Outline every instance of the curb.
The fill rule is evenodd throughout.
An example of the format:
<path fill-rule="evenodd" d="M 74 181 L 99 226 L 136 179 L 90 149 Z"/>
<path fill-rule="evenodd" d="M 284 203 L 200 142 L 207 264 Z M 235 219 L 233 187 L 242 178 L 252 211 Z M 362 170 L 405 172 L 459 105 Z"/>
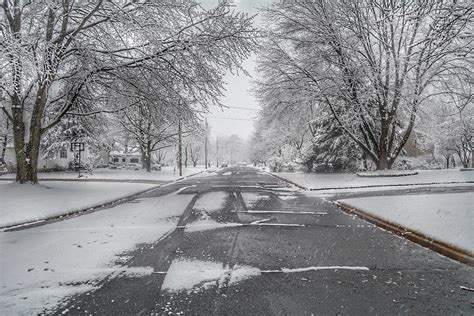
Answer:
<path fill-rule="evenodd" d="M 311 189 L 309 189 L 297 183 L 280 176 L 277 175 L 273 173 L 263 170 L 266 173 L 280 180 L 284 181 L 293 185 L 297 187 L 306 191 L 311 191 Z"/>
<path fill-rule="evenodd" d="M 45 224 L 75 217 L 98 211 L 103 209 L 107 209 L 118 205 L 126 203 L 135 199 L 142 195 L 149 193 L 162 187 L 167 186 L 180 181 L 189 177 L 191 177 L 204 172 L 204 170 L 184 177 L 182 177 L 169 182 L 163 182 L 160 184 L 151 188 L 118 198 L 114 200 L 104 202 L 67 213 L 27 222 L 18 224 L 4 226 L 0 227 L 0 231 L 9 232 L 16 231 L 40 226 Z M 62 180 L 46 180 L 49 181 L 64 181 Z M 71 181 L 78 181 L 76 180 L 68 180 Z"/>
<path fill-rule="evenodd" d="M 158 184 L 158 185 L 167 183 L 167 181 L 156 180 L 152 180 L 142 179 L 144 180 L 136 179 L 93 179 L 83 178 L 85 179 L 79 178 L 47 178 L 45 179 L 39 179 L 39 182 L 46 182 L 50 181 L 61 182 L 89 182 L 112 183 L 130 183 L 153 184 Z M 15 181 L 15 178 L 0 178 L 0 181 Z"/>
<path fill-rule="evenodd" d="M 52 216 L 32 221 L 25 222 L 23 223 L 5 226 L 0 227 L 0 230 L 7 232 L 21 230 L 35 227 L 43 225 L 47 222 L 49 223 L 71 218 L 93 212 L 119 205 L 128 202 L 137 198 L 141 195 L 145 194 L 160 188 L 164 185 L 160 185 L 151 188 L 118 198 L 117 199 L 104 202 L 91 206 L 59 215 Z"/>
<path fill-rule="evenodd" d="M 412 171 L 414 172 L 410 172 L 395 174 L 397 173 L 391 174 L 382 174 L 368 173 L 358 172 L 355 174 L 359 177 L 366 178 L 380 178 L 384 177 L 388 178 L 395 177 L 401 177 L 417 175 L 419 174 L 418 171 Z"/>
<path fill-rule="evenodd" d="M 363 219 L 391 232 L 395 233 L 400 236 L 448 257 L 455 260 L 468 265 L 474 268 L 474 257 L 470 252 L 448 244 L 442 241 L 436 240 L 421 233 L 407 228 L 399 224 L 395 224 L 365 212 L 341 202 L 337 201 L 333 203 L 346 213 L 354 214 Z"/>
<path fill-rule="evenodd" d="M 388 187 L 394 187 L 417 186 L 437 185 L 454 184 L 474 184 L 474 181 L 467 181 L 459 182 L 455 181 L 447 182 L 430 182 L 424 183 L 402 184 L 384 184 L 374 185 L 354 186 L 338 187 L 316 188 L 308 188 L 302 185 L 267 171 L 265 172 L 277 178 L 292 184 L 306 191 L 315 191 L 336 190 L 359 189 L 371 188 Z"/>

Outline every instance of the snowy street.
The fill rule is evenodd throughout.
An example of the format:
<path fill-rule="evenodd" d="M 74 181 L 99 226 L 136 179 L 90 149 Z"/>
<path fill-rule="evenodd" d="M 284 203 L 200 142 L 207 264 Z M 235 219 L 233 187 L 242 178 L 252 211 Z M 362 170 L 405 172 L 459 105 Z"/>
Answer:
<path fill-rule="evenodd" d="M 471 268 L 341 211 L 324 197 L 302 191 L 261 171 L 244 167 L 231 167 L 215 172 L 207 172 L 153 191 L 131 202 L 82 216 L 27 229 L 0 233 L 1 250 L 1 310 L 8 314 L 61 313 L 86 313 L 106 315 L 123 314 L 231 314 L 292 314 L 317 313 L 390 314 L 436 314 L 469 313 L 471 309 L 470 294 L 465 288 L 473 288 Z M 383 195 L 383 191 L 377 191 L 372 195 Z"/>
<path fill-rule="evenodd" d="M 324 1 L 243 0 L 141 1 L 132 0 L 64 1 L 4 0 L 0 2 L 0 315 L 467 315 L 473 313 L 474 269 L 474 38 L 472 30 L 474 11 L 471 1 L 338 0 Z"/>

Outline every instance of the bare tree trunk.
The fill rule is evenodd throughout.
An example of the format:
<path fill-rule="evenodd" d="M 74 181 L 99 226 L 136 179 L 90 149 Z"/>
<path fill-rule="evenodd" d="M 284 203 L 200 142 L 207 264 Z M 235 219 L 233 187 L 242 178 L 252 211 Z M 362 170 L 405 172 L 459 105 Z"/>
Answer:
<path fill-rule="evenodd" d="M 184 152 L 185 157 L 184 164 L 185 168 L 187 168 L 188 164 L 188 145 L 185 145 Z"/>
<path fill-rule="evenodd" d="M 178 164 L 179 176 L 182 176 L 182 142 L 181 127 L 181 123 L 179 120 L 178 127 Z"/>
<path fill-rule="evenodd" d="M 151 140 L 148 140 L 146 150 L 146 170 L 147 172 L 151 172 Z"/>
<path fill-rule="evenodd" d="M 8 139 L 9 123 L 8 117 L 6 120 L 6 128 L 4 137 L 3 142 L 1 157 L 1 161 L 4 162 L 5 162 L 6 150 L 6 148 L 8 144 Z"/>

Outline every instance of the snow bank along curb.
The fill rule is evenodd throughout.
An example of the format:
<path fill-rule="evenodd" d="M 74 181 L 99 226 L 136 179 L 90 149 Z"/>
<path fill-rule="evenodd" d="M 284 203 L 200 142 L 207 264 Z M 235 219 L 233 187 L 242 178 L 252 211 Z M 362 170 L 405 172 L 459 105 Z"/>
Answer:
<path fill-rule="evenodd" d="M 394 170 L 396 171 L 386 172 L 381 171 L 377 172 L 378 171 L 372 172 L 358 172 L 355 174 L 359 177 L 365 177 L 369 178 L 374 177 L 399 177 L 417 175 L 419 171 L 398 171 Z"/>
<path fill-rule="evenodd" d="M 104 202 L 100 202 L 94 205 L 86 207 L 59 215 L 49 216 L 39 219 L 32 221 L 27 221 L 23 223 L 19 223 L 12 225 L 0 226 L 0 230 L 9 231 L 13 231 L 25 229 L 34 227 L 39 226 L 51 221 L 57 221 L 69 218 L 78 216 L 104 209 L 107 209 L 133 200 L 144 194 L 149 193 L 162 187 L 162 186 L 166 186 L 201 173 L 205 170 L 183 177 L 177 179 L 169 182 L 163 182 L 159 185 L 154 187 L 121 197 L 108 200 Z M 78 181 L 76 180 L 64 180 L 67 181 Z M 49 179 L 45 181 L 54 181 Z M 64 181 L 63 180 L 55 180 L 58 181 Z M 121 182 L 127 182 L 126 180 Z"/>
<path fill-rule="evenodd" d="M 274 177 L 280 180 L 284 181 L 293 185 L 299 188 L 307 191 L 311 191 L 312 190 L 307 188 L 302 185 L 297 183 L 283 177 L 271 172 L 265 170 L 263 171 Z"/>
<path fill-rule="evenodd" d="M 378 226 L 395 233 L 403 237 L 446 256 L 468 265 L 474 268 L 474 259 L 473 254 L 468 251 L 446 243 L 440 240 L 436 240 L 421 233 L 415 230 L 407 228 L 400 224 L 390 222 L 379 217 L 360 210 L 342 202 L 334 202 L 334 204 L 347 213 L 354 214 Z"/>
<path fill-rule="evenodd" d="M 165 184 L 170 181 L 162 180 L 140 179 L 108 179 L 102 178 L 98 179 L 80 178 L 39 178 L 39 182 L 51 181 L 60 182 L 62 181 L 67 182 L 100 182 L 123 183 L 132 183 L 153 184 Z M 0 181 L 13 181 L 17 180 L 13 177 L 9 178 L 0 178 Z"/>
<path fill-rule="evenodd" d="M 135 199 L 139 196 L 143 194 L 148 193 L 161 187 L 163 185 L 159 185 L 154 187 L 131 194 L 97 203 L 96 205 L 88 206 L 78 210 L 74 210 L 60 215 L 47 216 L 33 221 L 27 221 L 23 223 L 18 223 L 13 225 L 1 226 L 0 229 L 6 231 L 12 231 L 35 227 L 43 224 L 49 221 L 56 221 L 65 219 L 104 209 L 105 209 L 125 203 Z"/>
<path fill-rule="evenodd" d="M 416 186 L 423 186 L 436 185 L 459 184 L 474 184 L 474 181 L 456 181 L 434 182 L 413 183 L 401 184 L 375 184 L 371 185 L 351 186 L 330 187 L 318 188 L 309 188 L 295 182 L 273 173 L 267 172 L 271 175 L 281 180 L 285 181 L 294 185 L 304 190 L 309 191 L 337 190 L 354 189 L 374 188 L 383 187 L 393 187 Z"/>
<path fill-rule="evenodd" d="M 142 179 L 116 179 L 110 178 L 112 179 L 102 178 L 93 179 L 85 178 L 39 178 L 39 182 L 48 181 L 58 181 L 81 182 L 106 182 L 129 183 L 137 183 L 152 184 L 156 184 L 161 185 L 178 181 L 197 175 L 206 171 L 210 171 L 210 169 L 205 169 L 194 173 L 174 179 L 170 180 L 164 180 Z M 17 179 L 14 177 L 0 177 L 0 181 L 14 181 Z"/>

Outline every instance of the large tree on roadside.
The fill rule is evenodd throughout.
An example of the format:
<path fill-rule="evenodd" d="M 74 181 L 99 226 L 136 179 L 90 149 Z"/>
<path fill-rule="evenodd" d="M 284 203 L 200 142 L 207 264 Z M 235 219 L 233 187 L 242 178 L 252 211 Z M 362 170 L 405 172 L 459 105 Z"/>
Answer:
<path fill-rule="evenodd" d="M 472 37 L 466 32 L 472 19 L 472 4 L 468 1 L 410 0 L 385 1 L 381 0 L 314 0 L 316 1 L 278 2 L 266 10 L 266 17 L 270 26 L 259 61 L 262 78 L 260 85 L 269 98 L 279 89 L 291 87 L 305 93 L 312 93 L 316 101 L 330 110 L 334 119 L 346 135 L 351 138 L 376 165 L 378 169 L 389 169 L 403 149 L 415 125 L 420 107 L 430 100 L 431 96 L 452 92 L 452 88 L 445 89 L 444 83 L 453 81 L 456 76 L 473 74 L 471 68 L 463 62 L 467 58 L 472 58 Z"/>
<path fill-rule="evenodd" d="M 0 26 L 0 89 L 5 98 L 0 109 L 7 115 L 12 127 L 17 165 L 17 182 L 38 182 L 37 167 L 42 135 L 72 112 L 77 111 L 84 115 L 84 104 L 93 108 L 92 113 L 96 114 L 104 109 L 98 107 L 107 103 L 95 101 L 96 89 L 99 83 L 109 84 L 110 80 L 120 78 L 127 81 L 127 70 L 135 70 L 148 67 L 157 70 L 170 66 L 194 98 L 217 100 L 222 90 L 221 78 L 226 70 L 239 67 L 241 60 L 249 55 L 254 45 L 252 19 L 240 14 L 232 12 L 224 4 L 207 11 L 194 2 L 165 0 L 157 1 L 103 1 L 74 1 L 70 0 L 56 1 L 3 0 L 0 4 L 1 15 Z M 100 88 L 98 94 L 103 96 Z"/>

